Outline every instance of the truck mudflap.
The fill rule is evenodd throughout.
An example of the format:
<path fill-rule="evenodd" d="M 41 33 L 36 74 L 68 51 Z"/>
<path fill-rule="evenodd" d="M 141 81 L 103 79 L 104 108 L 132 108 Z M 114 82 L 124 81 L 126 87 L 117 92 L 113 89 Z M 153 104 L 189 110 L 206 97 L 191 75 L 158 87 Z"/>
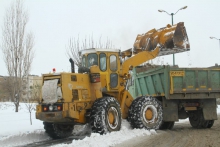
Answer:
<path fill-rule="evenodd" d="M 203 111 L 203 115 L 205 120 L 217 120 L 217 110 L 216 99 L 204 99 L 203 101 L 202 99 Z"/>
<path fill-rule="evenodd" d="M 190 49 L 190 45 L 188 39 L 188 38 L 185 27 L 183 22 L 181 22 L 174 25 L 172 26 L 168 24 L 166 27 L 158 29 L 159 30 L 153 29 L 151 30 L 146 33 L 141 35 L 139 34 L 136 38 L 134 45 L 134 52 L 138 53 L 139 52 L 144 51 L 142 50 L 150 51 L 154 50 L 159 44 L 160 48 L 160 51 L 159 56 L 167 55 L 175 53 L 183 52 L 191 50 Z"/>
<path fill-rule="evenodd" d="M 166 121 L 178 121 L 180 119 L 185 119 L 189 116 L 187 115 L 186 115 L 185 111 L 179 111 L 178 104 L 179 102 L 176 100 L 168 100 L 163 97 L 163 120 Z M 217 110 L 216 99 L 202 99 L 198 101 L 198 106 L 193 107 L 191 106 L 191 111 L 194 110 L 202 109 L 204 118 L 204 120 L 217 120 Z M 184 110 L 186 110 L 186 106 L 184 106 Z M 191 104 L 195 104 L 197 103 L 193 103 Z M 189 110 L 190 112 L 190 109 L 188 109 Z M 190 108 L 189 106 L 188 108 Z"/>
<path fill-rule="evenodd" d="M 174 100 L 166 100 L 164 96 L 162 99 L 163 99 L 163 121 L 177 121 L 179 120 L 178 115 L 178 105 L 176 101 Z"/>

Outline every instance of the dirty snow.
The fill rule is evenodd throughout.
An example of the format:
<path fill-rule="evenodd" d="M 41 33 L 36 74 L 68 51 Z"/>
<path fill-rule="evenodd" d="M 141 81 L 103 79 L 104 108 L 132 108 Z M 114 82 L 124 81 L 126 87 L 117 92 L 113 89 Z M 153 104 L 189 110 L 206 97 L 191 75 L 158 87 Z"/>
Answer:
<path fill-rule="evenodd" d="M 5 102 L 0 102 L 0 146 L 9 147 L 17 146 L 26 144 L 50 139 L 50 137 L 46 134 L 44 132 L 42 121 L 36 120 L 35 117 L 35 112 L 32 112 L 32 120 L 34 124 L 30 125 L 30 120 L 28 111 L 24 103 L 20 104 L 19 112 L 17 113 L 14 112 L 14 107 L 13 103 Z M 73 147 L 77 146 L 84 147 L 94 147 L 92 146 L 101 147 L 106 147 L 113 146 L 129 139 L 139 136 L 147 136 L 156 134 L 156 130 L 150 130 L 150 131 L 143 129 L 132 129 L 127 121 L 123 119 L 121 131 L 114 132 L 103 135 L 100 135 L 96 133 L 92 133 L 90 137 L 86 137 L 82 140 L 73 140 L 71 144 L 65 144 L 55 145 L 55 147 Z M 218 106 L 218 113 L 220 113 L 220 106 Z M 188 121 L 188 119 L 179 121 L 179 123 L 184 121 Z M 86 128 L 86 126 L 83 127 Z"/>

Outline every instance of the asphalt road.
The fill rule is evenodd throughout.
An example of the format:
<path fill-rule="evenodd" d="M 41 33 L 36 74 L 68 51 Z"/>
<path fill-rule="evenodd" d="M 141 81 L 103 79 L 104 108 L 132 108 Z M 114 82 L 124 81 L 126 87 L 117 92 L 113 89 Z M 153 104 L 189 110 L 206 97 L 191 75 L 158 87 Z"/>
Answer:
<path fill-rule="evenodd" d="M 137 137 L 117 145 L 114 147 L 220 147 L 220 115 L 218 115 L 218 120 L 215 120 L 213 127 L 209 129 L 196 129 L 192 128 L 189 122 L 179 123 L 175 124 L 173 129 L 171 130 L 159 130 L 158 129 L 157 134 L 154 135 Z"/>

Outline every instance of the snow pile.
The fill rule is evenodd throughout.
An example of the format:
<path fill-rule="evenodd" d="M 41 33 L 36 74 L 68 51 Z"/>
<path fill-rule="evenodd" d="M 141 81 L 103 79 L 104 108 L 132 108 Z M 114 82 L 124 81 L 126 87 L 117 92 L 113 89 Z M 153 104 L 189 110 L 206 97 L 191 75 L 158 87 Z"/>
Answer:
<path fill-rule="evenodd" d="M 87 136 L 91 134 L 91 132 L 92 132 L 90 127 L 89 124 L 85 124 L 87 125 L 76 125 L 74 126 L 73 135 L 76 136 Z"/>
<path fill-rule="evenodd" d="M 74 140 L 73 139 L 72 144 L 61 144 L 53 146 L 55 147 L 79 147 L 77 146 L 84 147 L 106 147 L 113 146 L 120 143 L 138 136 L 145 136 L 153 134 L 157 134 L 155 130 L 151 130 L 139 129 L 133 129 L 131 128 L 129 123 L 125 120 L 122 120 L 122 127 L 120 131 L 108 133 L 104 135 L 101 135 L 97 133 L 92 133 L 90 137 L 86 137 L 82 140 Z"/>

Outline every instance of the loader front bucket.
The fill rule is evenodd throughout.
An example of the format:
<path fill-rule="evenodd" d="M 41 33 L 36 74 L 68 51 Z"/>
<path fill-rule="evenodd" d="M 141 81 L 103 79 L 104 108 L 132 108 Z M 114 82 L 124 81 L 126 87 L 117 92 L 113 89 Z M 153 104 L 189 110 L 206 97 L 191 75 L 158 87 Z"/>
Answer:
<path fill-rule="evenodd" d="M 178 23 L 176 27 L 176 28 L 173 39 L 174 43 L 174 45 L 176 48 L 180 48 L 185 49 L 183 48 L 189 49 L 190 47 L 187 34 L 185 28 L 183 21 L 182 23 Z"/>
<path fill-rule="evenodd" d="M 183 22 L 181 22 L 177 24 L 172 26 L 168 24 L 166 27 L 156 30 L 157 29 L 153 29 L 144 34 L 140 35 L 138 35 L 135 41 L 134 46 L 134 52 L 137 53 L 144 50 L 149 51 L 154 50 L 158 45 L 160 48 L 159 56 L 168 55 L 170 54 L 183 52 L 191 50 L 190 49 L 190 45 L 189 43 L 187 34 Z"/>

